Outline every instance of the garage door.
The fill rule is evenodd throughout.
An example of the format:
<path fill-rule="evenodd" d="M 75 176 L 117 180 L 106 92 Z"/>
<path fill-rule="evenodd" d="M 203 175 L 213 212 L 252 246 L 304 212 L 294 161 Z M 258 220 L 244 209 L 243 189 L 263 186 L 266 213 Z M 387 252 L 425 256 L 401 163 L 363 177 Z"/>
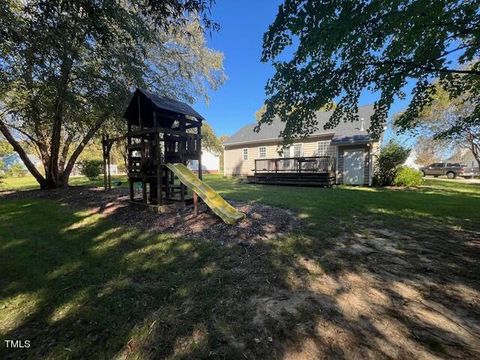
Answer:
<path fill-rule="evenodd" d="M 359 149 L 353 150 L 344 150 L 344 172 L 343 176 L 345 184 L 358 185 L 364 184 L 364 171 L 363 150 Z"/>

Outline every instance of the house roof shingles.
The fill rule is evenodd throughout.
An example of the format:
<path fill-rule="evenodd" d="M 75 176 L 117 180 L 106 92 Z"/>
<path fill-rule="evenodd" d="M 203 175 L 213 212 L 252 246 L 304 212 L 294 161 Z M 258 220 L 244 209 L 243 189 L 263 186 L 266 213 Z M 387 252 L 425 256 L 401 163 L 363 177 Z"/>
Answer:
<path fill-rule="evenodd" d="M 323 112 L 317 112 L 318 130 L 314 132 L 311 136 L 317 136 L 333 134 L 332 143 L 337 144 L 363 143 L 369 141 L 370 137 L 367 130 L 370 126 L 370 118 L 373 114 L 374 110 L 372 105 L 358 107 L 358 118 L 364 120 L 363 129 L 362 128 L 361 120 L 352 122 L 348 121 L 341 121 L 334 129 L 323 129 L 330 117 L 333 111 Z M 224 142 L 223 145 L 238 145 L 265 141 L 282 140 L 278 137 L 280 133 L 284 128 L 286 124 L 277 118 L 269 125 L 263 124 L 258 133 L 254 131 L 255 124 L 248 124 L 240 129 Z"/>

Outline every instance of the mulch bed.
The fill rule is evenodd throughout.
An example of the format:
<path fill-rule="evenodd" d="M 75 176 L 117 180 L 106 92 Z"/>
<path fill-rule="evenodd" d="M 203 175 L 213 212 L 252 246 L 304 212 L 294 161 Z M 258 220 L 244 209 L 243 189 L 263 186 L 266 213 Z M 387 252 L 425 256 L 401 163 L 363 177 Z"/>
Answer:
<path fill-rule="evenodd" d="M 246 214 L 246 218 L 233 225 L 227 225 L 203 203 L 199 203 L 199 214 L 195 216 L 193 210 L 193 205 L 187 206 L 165 214 L 158 214 L 130 202 L 125 188 L 115 188 L 110 191 L 105 191 L 101 188 L 71 187 L 66 189 L 22 191 L 6 191 L 0 192 L 0 199 L 46 199 L 60 202 L 79 209 L 89 209 L 102 215 L 119 224 L 139 228 L 146 231 L 163 232 L 168 232 L 181 237 L 187 237 L 217 241 L 223 244 L 230 243 L 251 243 L 271 239 L 293 231 L 301 226 L 301 222 L 291 211 L 250 202 L 240 202 L 228 201 L 236 208 Z"/>

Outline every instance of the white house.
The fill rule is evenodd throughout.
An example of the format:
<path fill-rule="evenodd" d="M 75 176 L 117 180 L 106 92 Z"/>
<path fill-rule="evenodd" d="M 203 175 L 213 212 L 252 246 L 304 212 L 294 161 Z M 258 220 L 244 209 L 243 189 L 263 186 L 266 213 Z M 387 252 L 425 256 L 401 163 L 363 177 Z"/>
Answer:
<path fill-rule="evenodd" d="M 476 168 L 480 166 L 480 165 L 476 160 L 471 150 L 467 148 L 464 148 L 459 150 L 456 154 L 448 159 L 448 161 L 457 162 L 459 162 L 463 164 L 467 167 L 472 167 Z"/>
<path fill-rule="evenodd" d="M 404 165 L 418 170 L 421 166 L 416 162 L 417 156 L 415 149 L 412 149 L 409 154 L 409 155 L 404 164 Z"/>
<path fill-rule="evenodd" d="M 202 165 L 202 172 L 207 173 L 218 173 L 220 169 L 220 157 L 214 153 L 208 150 L 204 149 L 203 148 L 201 157 Z M 190 170 L 194 171 L 198 171 L 198 160 L 190 160 L 187 165 Z"/>
<path fill-rule="evenodd" d="M 22 169 L 26 171 L 27 169 L 23 161 L 18 154 L 19 153 L 13 153 L 8 155 L 7 155 L 2 158 L 1 159 L 4 164 L 6 170 L 10 169 L 13 165 L 17 165 L 17 164 L 22 166 Z M 27 156 L 32 163 L 33 163 L 36 168 L 41 168 L 42 164 L 41 160 L 35 155 L 31 154 L 27 154 Z"/>

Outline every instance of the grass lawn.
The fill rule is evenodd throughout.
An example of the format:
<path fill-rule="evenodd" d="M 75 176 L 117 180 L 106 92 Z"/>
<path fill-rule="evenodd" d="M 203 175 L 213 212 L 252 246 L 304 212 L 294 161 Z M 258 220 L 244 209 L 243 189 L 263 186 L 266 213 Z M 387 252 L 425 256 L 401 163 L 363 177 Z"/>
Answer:
<path fill-rule="evenodd" d="M 362 216 L 369 215 L 383 222 L 391 222 L 395 223 L 399 220 L 420 219 L 430 220 L 434 222 L 469 225 L 480 221 L 480 206 L 480 184 L 463 184 L 430 179 L 425 180 L 424 185 L 418 189 L 390 189 L 340 186 L 332 189 L 326 188 L 285 187 L 281 186 L 247 185 L 235 180 L 226 180 L 219 177 L 211 177 L 207 181 L 225 197 L 237 200 L 251 200 L 275 206 L 293 209 L 312 226 L 309 230 L 324 232 L 344 230 L 336 225 L 340 222 L 350 223 L 353 216 Z"/>
<path fill-rule="evenodd" d="M 11 177 L 5 178 L 0 181 L 0 191 L 5 190 L 32 190 L 40 188 L 38 184 L 34 177 L 29 176 L 15 178 Z M 93 181 L 90 180 L 84 176 L 72 176 L 70 179 L 70 186 L 82 186 L 86 185 L 103 186 L 103 177 L 99 177 L 97 180 Z M 126 181 L 126 176 L 116 175 L 112 175 L 112 181 L 117 180 Z"/>
<path fill-rule="evenodd" d="M 429 180 L 419 189 L 382 189 L 358 187 L 339 187 L 328 189 L 253 185 L 209 175 L 205 179 L 227 199 L 253 201 L 293 210 L 304 222 L 305 226 L 291 234 L 246 247 L 177 237 L 170 233 L 146 232 L 114 222 L 90 210 L 39 198 L 0 199 L 0 348 L 0 357 L 35 358 L 229 358 L 237 359 L 345 357 L 365 358 L 480 357 L 480 271 L 478 267 L 480 252 L 480 186 Z M 6 180 L 3 189 L 31 189 L 36 185 L 27 179 Z M 30 340 L 30 349 L 7 350 L 2 339 Z M 87 184 L 86 178 L 72 178 L 74 185 Z"/>

